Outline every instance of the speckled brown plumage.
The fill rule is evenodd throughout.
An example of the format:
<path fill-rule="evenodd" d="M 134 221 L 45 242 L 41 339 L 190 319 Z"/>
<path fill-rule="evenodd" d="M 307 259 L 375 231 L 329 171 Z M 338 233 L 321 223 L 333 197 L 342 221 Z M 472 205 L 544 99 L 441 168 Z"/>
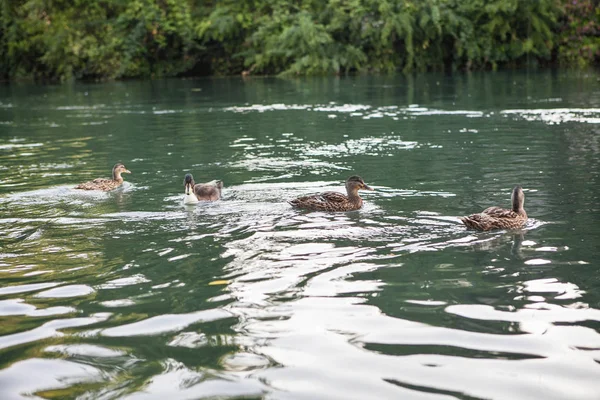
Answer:
<path fill-rule="evenodd" d="M 360 209 L 364 203 L 358 194 L 358 190 L 374 190 L 365 184 L 362 178 L 358 176 L 351 176 L 346 182 L 347 195 L 336 192 L 326 192 L 319 194 L 299 197 L 288 202 L 294 207 L 308 210 L 323 211 L 351 211 Z"/>
<path fill-rule="evenodd" d="M 469 228 L 484 231 L 495 229 L 517 229 L 524 226 L 527 220 L 527 215 L 523 207 L 524 203 L 524 194 L 521 186 L 516 186 L 513 190 L 511 195 L 512 203 L 512 209 L 510 210 L 497 207 L 490 207 L 486 209 L 481 213 L 468 216 L 461 218 L 461 222 Z"/>
<path fill-rule="evenodd" d="M 109 191 L 121 186 L 123 182 L 122 173 L 132 173 L 126 169 L 124 165 L 118 162 L 113 168 L 112 173 L 113 179 L 98 178 L 78 185 L 74 189 L 88 190 L 92 190 Z"/>

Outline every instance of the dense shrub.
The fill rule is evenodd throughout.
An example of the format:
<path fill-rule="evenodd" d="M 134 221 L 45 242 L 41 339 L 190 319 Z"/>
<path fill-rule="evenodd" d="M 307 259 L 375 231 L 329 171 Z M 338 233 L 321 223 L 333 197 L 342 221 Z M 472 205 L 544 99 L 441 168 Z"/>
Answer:
<path fill-rule="evenodd" d="M 589 0 L 572 0 L 564 3 L 565 8 L 565 12 L 562 18 L 559 35 L 559 59 L 561 64 L 566 65 L 570 65 L 587 66 L 591 64 L 600 62 L 600 2 Z"/>
<path fill-rule="evenodd" d="M 380 72 L 475 69 L 557 62 L 566 66 L 584 66 L 600 62 L 600 13 L 597 0 L 343 0 L 96 0 L 3 0 L 0 6 L 0 76 L 6 79 L 44 79 L 152 77 L 203 74 L 338 74 L 352 72 Z"/>

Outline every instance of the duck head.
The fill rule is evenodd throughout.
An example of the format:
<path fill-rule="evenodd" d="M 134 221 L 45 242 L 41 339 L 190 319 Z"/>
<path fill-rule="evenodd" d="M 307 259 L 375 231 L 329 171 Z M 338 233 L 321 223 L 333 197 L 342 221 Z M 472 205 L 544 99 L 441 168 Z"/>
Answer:
<path fill-rule="evenodd" d="M 359 190 L 371 190 L 369 191 L 375 190 L 369 186 L 365 184 L 364 180 L 359 176 L 352 176 L 347 179 L 346 184 L 346 189 L 348 193 L 354 193 L 358 191 Z"/>
<path fill-rule="evenodd" d="M 190 204 L 194 204 L 198 202 L 198 199 L 194 191 L 195 181 L 194 183 L 193 176 L 189 173 L 185 175 L 184 182 L 185 193 L 183 201 L 183 203 L 187 205 Z"/>
<path fill-rule="evenodd" d="M 131 173 L 122 163 L 118 163 L 114 165 L 112 172 L 113 176 L 113 180 L 122 180 L 121 174 L 124 173 Z"/>
<path fill-rule="evenodd" d="M 185 194 L 188 195 L 192 194 L 194 189 L 195 183 L 192 174 L 187 174 L 185 175 L 184 182 Z"/>
<path fill-rule="evenodd" d="M 524 209 L 524 193 L 522 188 L 519 184 L 513 188 L 511 196 L 512 210 L 516 212 L 518 212 Z"/>

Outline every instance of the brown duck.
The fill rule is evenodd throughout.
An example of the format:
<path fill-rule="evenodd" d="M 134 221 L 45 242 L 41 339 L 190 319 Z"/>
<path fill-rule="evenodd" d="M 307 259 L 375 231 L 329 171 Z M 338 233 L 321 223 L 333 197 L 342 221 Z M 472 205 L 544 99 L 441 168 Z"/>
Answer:
<path fill-rule="evenodd" d="M 122 173 L 132 173 L 121 163 L 116 163 L 112 170 L 112 179 L 98 178 L 88 182 L 82 183 L 75 187 L 75 189 L 90 190 L 94 190 L 109 191 L 121 186 L 123 182 Z"/>
<path fill-rule="evenodd" d="M 329 211 L 351 211 L 360 209 L 363 204 L 363 199 L 358 195 L 358 190 L 375 190 L 365 184 L 362 178 L 358 176 L 352 176 L 346 180 L 346 187 L 347 195 L 336 192 L 326 192 L 319 194 L 299 197 L 288 202 L 294 207 L 310 210 Z"/>
<path fill-rule="evenodd" d="M 192 174 L 185 174 L 184 183 L 185 193 L 184 200 L 184 204 L 192 204 L 197 203 L 199 200 L 210 201 L 220 200 L 223 186 L 223 182 L 220 180 L 215 180 L 201 184 L 195 184 Z"/>
<path fill-rule="evenodd" d="M 461 220 L 468 228 L 485 231 L 496 229 L 514 229 L 521 228 L 527 222 L 527 215 L 524 209 L 524 193 L 521 186 L 515 186 L 511 194 L 512 210 L 505 209 L 498 207 L 490 207 L 486 209 L 481 213 L 460 218 Z"/>

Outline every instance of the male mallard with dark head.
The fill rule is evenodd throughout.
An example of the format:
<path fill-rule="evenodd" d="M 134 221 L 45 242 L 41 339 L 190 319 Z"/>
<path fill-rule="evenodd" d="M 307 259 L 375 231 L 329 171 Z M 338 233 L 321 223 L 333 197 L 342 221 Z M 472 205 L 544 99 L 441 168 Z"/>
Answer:
<path fill-rule="evenodd" d="M 359 190 L 375 190 L 364 183 L 363 179 L 358 176 L 352 176 L 346 180 L 346 185 L 347 196 L 341 193 L 335 192 L 326 192 L 319 194 L 308 196 L 299 197 L 288 202 L 294 207 L 311 210 L 328 211 L 351 211 L 361 209 L 363 202 L 358 193 Z"/>
<path fill-rule="evenodd" d="M 121 186 L 123 182 L 122 173 L 132 173 L 121 163 L 116 163 L 112 170 L 112 179 L 98 178 L 78 185 L 74 189 L 90 190 L 94 190 L 109 191 Z"/>
<path fill-rule="evenodd" d="M 184 183 L 185 193 L 184 204 L 192 204 L 196 203 L 200 200 L 213 201 L 221 199 L 221 193 L 223 186 L 223 182 L 220 180 L 215 180 L 201 184 L 195 184 L 192 174 L 185 174 Z"/>
<path fill-rule="evenodd" d="M 496 229 L 515 229 L 520 228 L 527 222 L 527 215 L 524 209 L 524 193 L 521 186 L 515 186 L 511 194 L 512 210 L 505 209 L 498 207 L 490 207 L 486 209 L 481 213 L 460 218 L 461 220 L 468 228 L 485 231 Z"/>

